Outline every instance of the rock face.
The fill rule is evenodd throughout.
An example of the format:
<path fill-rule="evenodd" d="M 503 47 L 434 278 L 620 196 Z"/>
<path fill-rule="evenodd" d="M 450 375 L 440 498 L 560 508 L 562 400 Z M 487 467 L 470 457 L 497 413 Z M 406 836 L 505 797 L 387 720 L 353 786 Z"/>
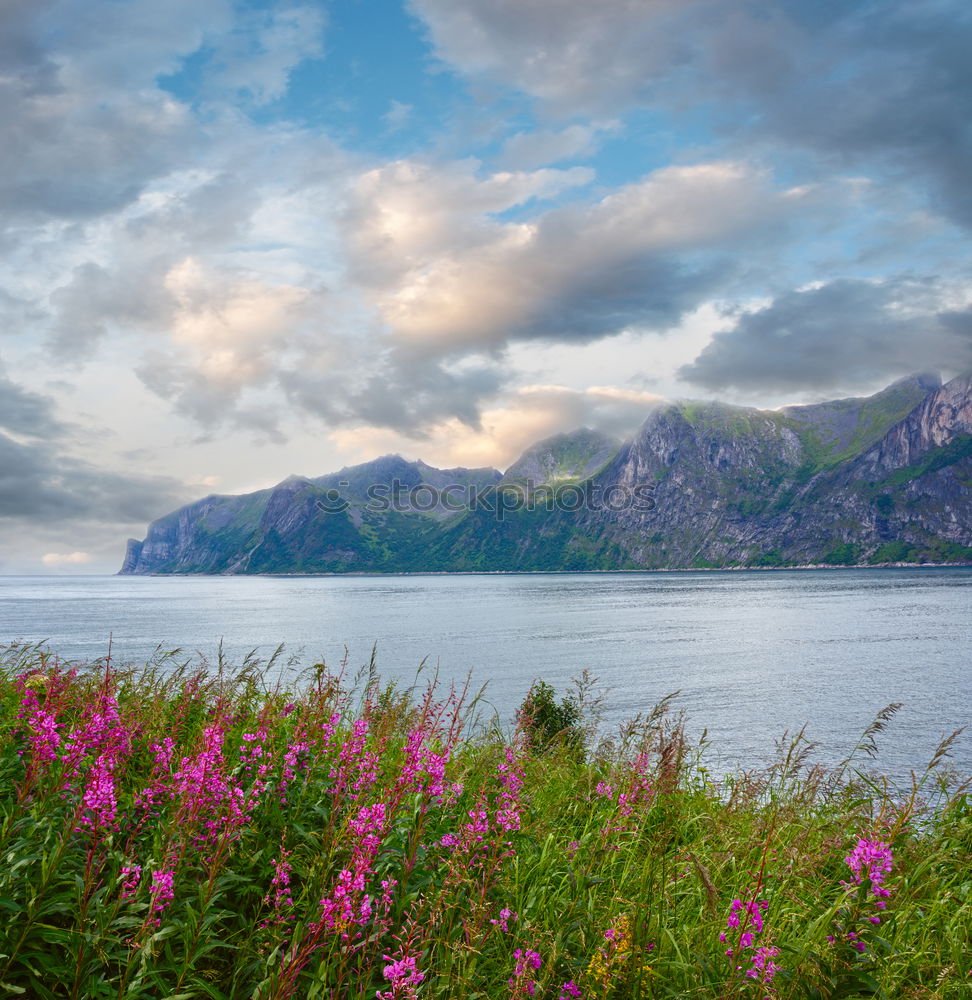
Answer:
<path fill-rule="evenodd" d="M 584 428 L 569 434 L 561 434 L 532 445 L 503 475 L 503 483 L 516 484 L 529 487 L 555 485 L 559 483 L 583 481 L 598 473 L 615 455 L 620 445 L 619 441 L 594 430 Z"/>
<path fill-rule="evenodd" d="M 633 439 L 621 445 L 589 429 L 555 437 L 530 448 L 502 477 L 497 470 L 437 469 L 391 456 L 314 480 L 292 477 L 272 489 L 240 497 L 208 497 L 152 523 L 144 542 L 131 541 L 121 573 L 207 573 L 496 570 L 582 570 L 972 561 L 972 375 L 941 384 L 935 376 L 914 375 L 873 396 L 767 411 L 710 403 L 672 403 L 653 412 Z"/>

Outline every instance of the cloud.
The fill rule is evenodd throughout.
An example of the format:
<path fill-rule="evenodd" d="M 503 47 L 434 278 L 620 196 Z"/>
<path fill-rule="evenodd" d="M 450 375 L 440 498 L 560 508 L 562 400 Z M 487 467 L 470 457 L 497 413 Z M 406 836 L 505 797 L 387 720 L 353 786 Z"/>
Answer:
<path fill-rule="evenodd" d="M 435 164 L 414 160 L 401 160 L 364 172 L 352 183 L 341 223 L 347 247 L 350 277 L 362 285 L 380 287 L 416 269 L 424 267 L 430 259 L 489 243 L 498 229 L 489 222 L 491 217 L 535 200 L 550 199 L 590 183 L 594 175 L 588 168 L 578 167 L 566 170 L 500 171 L 480 175 L 480 162 L 474 159 Z"/>
<path fill-rule="evenodd" d="M 396 131 L 402 129 L 411 117 L 414 111 L 414 106 L 394 99 L 390 103 L 389 110 L 381 117 L 391 131 Z"/>
<path fill-rule="evenodd" d="M 411 0 L 412 9 L 425 21 L 439 57 L 468 75 L 499 81 L 553 105 L 556 109 L 572 114 L 603 112 L 637 100 L 649 85 L 649 79 L 686 59 L 688 42 L 668 28 L 679 21 L 680 7 L 696 9 L 707 5 L 686 0 L 659 0 L 649 5 L 640 0 L 602 0 L 595 4 L 582 0 Z"/>
<path fill-rule="evenodd" d="M 305 60 L 321 56 L 325 15 L 317 6 L 300 5 L 262 10 L 237 9 L 229 0 L 130 0 L 122 4 L 100 0 L 49 0 L 45 1 L 4 3 L 0 17 L 0 125 L 5 140 L 0 149 L 0 207 L 7 225 L 42 224 L 50 219 L 89 220 L 132 204 L 152 182 L 165 178 L 189 163 L 211 157 L 232 132 L 246 127 L 237 110 L 228 106 L 244 97 L 257 106 L 275 101 L 287 93 L 293 69 Z M 202 119 L 191 106 L 161 85 L 179 78 L 188 57 L 196 55 L 201 81 L 193 95 L 209 102 Z"/>
<path fill-rule="evenodd" d="M 559 162 L 568 159 L 582 159 L 590 157 L 597 151 L 603 136 L 619 131 L 621 127 L 620 121 L 613 120 L 586 125 L 574 124 L 560 130 L 538 130 L 518 132 L 506 140 L 501 155 L 502 162 L 513 169 L 528 169 Z"/>
<path fill-rule="evenodd" d="M 100 468 L 70 457 L 48 442 L 20 443 L 0 432 L 0 518 L 27 523 L 75 523 L 89 521 L 104 523 L 143 523 L 172 509 L 187 499 L 182 485 L 169 477 L 119 472 Z"/>
<path fill-rule="evenodd" d="M 25 389 L 4 374 L 2 362 L 0 362 L 0 430 L 19 436 L 31 438 L 49 438 L 62 432 L 66 427 L 53 415 L 54 406 L 51 400 L 38 393 Z"/>
<path fill-rule="evenodd" d="M 0 304 L 12 337 L 46 341 L 52 366 L 69 366 L 79 384 L 109 383 L 122 369 L 172 408 L 174 437 L 183 415 L 209 440 L 224 430 L 280 442 L 308 414 L 308 425 L 444 445 L 446 429 L 467 446 L 498 450 L 496 435 L 574 419 L 593 397 L 519 392 L 512 384 L 576 381 L 553 352 L 568 344 L 578 354 L 576 384 L 585 385 L 602 338 L 624 335 L 635 369 L 662 380 L 680 363 L 699 385 L 791 386 L 801 378 L 760 326 L 759 311 L 736 314 L 705 352 L 678 325 L 716 301 L 776 294 L 764 323 L 788 321 L 800 339 L 831 343 L 808 319 L 814 310 L 845 317 L 859 332 L 829 346 L 850 378 L 908 363 L 907 335 L 924 316 L 936 356 L 961 361 L 968 331 L 964 305 L 911 285 L 836 278 L 874 264 L 851 256 L 869 240 L 884 250 L 893 242 L 879 224 L 902 211 L 886 185 L 926 189 L 956 219 L 968 194 L 966 20 L 953 4 L 889 5 L 878 17 L 868 4 L 711 0 L 413 0 L 440 57 L 468 76 L 475 99 L 500 92 L 504 115 L 487 140 L 430 132 L 428 106 L 413 124 L 409 105 L 392 100 L 384 121 L 389 130 L 409 120 L 409 149 L 426 140 L 437 150 L 385 163 L 373 154 L 340 150 L 318 125 L 286 120 L 321 113 L 321 98 L 290 91 L 295 68 L 322 56 L 327 23 L 319 4 L 238 4 L 229 0 L 19 1 L 4 4 L 0 48 L 0 125 L 11 139 L 0 152 L 0 208 L 7 223 Z M 0 375 L 0 417 L 12 458 L 35 485 L 42 512 L 63 502 L 54 472 L 64 452 L 51 406 Z M 920 237 L 959 269 L 958 235 L 934 219 Z M 638 177 L 632 163 L 657 163 L 674 138 L 694 143 L 675 164 Z M 829 176 L 851 171 L 872 200 L 851 205 Z M 501 106 L 466 108 L 444 73 L 439 91 L 481 124 Z M 836 363 L 813 355 L 801 369 L 823 385 Z M 523 357 L 532 350 L 551 359 L 549 371 L 524 377 Z M 612 136 L 624 140 L 596 160 L 603 175 L 577 164 Z M 821 275 L 829 287 L 787 293 L 778 290 Z M 82 496 L 91 477 L 67 461 Z M 629 374 L 614 356 L 619 382 Z"/>
<path fill-rule="evenodd" d="M 683 379 L 713 390 L 735 389 L 769 391 L 817 389 L 823 391 L 885 381 L 928 368 L 962 372 L 972 369 L 972 306 L 953 307 L 955 293 L 933 280 L 900 277 L 879 281 L 842 279 L 806 289 L 786 292 L 761 309 L 741 314 L 730 328 L 717 332 L 695 360 L 678 371 Z"/>
<path fill-rule="evenodd" d="M 41 558 L 42 563 L 47 566 L 80 565 L 88 564 L 93 560 L 93 556 L 89 553 L 80 551 L 75 551 L 70 553 L 54 553 L 56 552 L 45 553 Z"/>
<path fill-rule="evenodd" d="M 814 193 L 774 189 L 770 174 L 741 163 L 719 162 L 664 168 L 607 195 L 557 204 L 557 199 L 578 194 L 592 179 L 588 168 L 487 171 L 475 160 L 440 162 L 403 160 L 364 171 L 339 158 L 326 184 L 292 173 L 285 157 L 275 183 L 259 185 L 256 174 L 196 172 L 149 191 L 119 219 L 103 225 L 101 260 L 79 263 L 52 296 L 52 347 L 61 359 L 90 358 L 101 340 L 125 345 L 142 384 L 212 435 L 218 427 L 240 427 L 279 442 L 286 403 L 333 426 L 358 426 L 363 420 L 419 437 L 450 416 L 471 428 L 511 376 L 502 354 L 514 342 L 586 343 L 629 329 L 664 331 L 733 281 L 743 249 L 751 250 L 749 263 L 777 243 Z M 305 264 L 322 241 L 334 244 L 327 287 Z"/>
<path fill-rule="evenodd" d="M 208 93 L 220 96 L 226 91 L 247 96 L 257 105 L 266 105 L 282 97 L 287 91 L 293 69 L 305 60 L 322 56 L 326 15 L 321 9 L 308 5 L 298 5 L 279 9 L 251 10 L 236 25 L 234 29 L 220 38 L 209 60 Z"/>
<path fill-rule="evenodd" d="M 512 340 L 542 338 L 586 342 L 633 326 L 660 331 L 677 324 L 682 315 L 727 283 L 742 247 L 770 243 L 802 201 L 799 192 L 774 191 L 766 174 L 740 163 L 719 162 L 661 169 L 594 202 L 579 202 L 553 208 L 526 222 L 496 220 L 505 200 L 488 195 L 527 185 L 555 171 L 537 171 L 516 183 L 497 174 L 478 185 L 465 177 L 461 208 L 453 204 L 448 186 L 424 180 L 417 194 L 410 175 L 402 185 L 398 168 L 388 176 L 372 176 L 353 216 L 352 250 L 355 270 L 370 268 L 371 295 L 396 344 L 416 355 L 498 349 Z M 430 212 L 425 212 L 425 199 L 443 191 Z M 478 217 L 465 207 L 478 198 L 481 213 Z"/>
<path fill-rule="evenodd" d="M 799 149 L 838 169 L 851 165 L 883 173 L 886 179 L 925 184 L 933 205 L 967 228 L 972 224 L 972 194 L 966 181 L 972 167 L 972 69 L 967 55 L 972 47 L 972 12 L 963 0 L 912 3 L 901 0 L 879 6 L 867 0 L 834 3 L 804 0 L 758 4 L 747 0 L 530 0 L 412 0 L 412 7 L 424 21 L 439 57 L 469 77 L 514 89 L 537 100 L 544 111 L 567 118 L 616 114 L 626 109 L 647 108 L 678 121 L 690 110 L 721 133 L 721 143 L 732 151 L 751 150 L 756 139 L 769 145 L 771 153 L 787 155 Z"/>
<path fill-rule="evenodd" d="M 369 361 L 366 349 L 360 347 L 337 369 L 312 357 L 299 367 L 281 373 L 281 383 L 289 399 L 304 411 L 317 415 L 329 426 L 359 425 L 364 421 L 379 427 L 396 429 L 398 433 L 415 439 L 427 437 L 427 427 L 450 417 L 468 427 L 478 427 L 482 402 L 499 392 L 508 376 L 501 366 L 486 362 L 451 368 L 435 360 L 408 358 L 393 350 L 374 350 Z"/>
<path fill-rule="evenodd" d="M 55 217 L 71 219 L 91 218 L 131 202 L 151 179 L 168 174 L 201 139 L 184 107 L 153 84 L 157 74 L 173 68 L 200 45 L 208 26 L 218 27 L 227 13 L 224 2 L 176 0 L 163 6 L 144 0 L 122 5 L 51 0 L 45 3 L 6 3 L 0 18 L 0 129 L 5 137 L 0 152 L 0 206 L 7 224 Z M 71 31 L 62 30 L 67 17 Z"/>
<path fill-rule="evenodd" d="M 478 427 L 472 427 L 456 419 L 445 419 L 429 427 L 418 450 L 414 440 L 392 429 L 361 425 L 333 430 L 329 435 L 350 461 L 364 461 L 382 453 L 399 452 L 443 468 L 459 466 L 507 468 L 531 445 L 554 434 L 587 426 L 621 438 L 633 432 L 663 400 L 652 393 L 597 386 L 582 390 L 556 385 L 529 385 L 507 393 L 495 404 L 484 409 Z"/>

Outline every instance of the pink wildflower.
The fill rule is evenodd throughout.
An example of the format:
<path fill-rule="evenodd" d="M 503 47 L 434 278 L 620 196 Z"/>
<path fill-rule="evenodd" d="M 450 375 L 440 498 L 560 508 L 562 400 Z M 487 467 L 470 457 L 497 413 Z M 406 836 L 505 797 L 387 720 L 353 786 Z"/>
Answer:
<path fill-rule="evenodd" d="M 399 958 L 387 955 L 383 957 L 390 963 L 383 968 L 383 976 L 391 984 L 391 989 L 386 991 L 379 991 L 375 994 L 379 1000 L 410 1000 L 416 996 L 416 988 L 425 978 L 424 974 L 417 969 L 417 960 L 415 956 L 399 953 Z"/>
<path fill-rule="evenodd" d="M 498 805 L 495 815 L 495 819 L 498 827 L 507 832 L 520 829 L 519 796 L 523 783 L 522 771 L 518 768 L 518 762 L 513 747 L 508 747 L 505 752 L 505 762 L 498 765 L 497 770 L 500 774 L 501 788 L 498 798 Z"/>
<path fill-rule="evenodd" d="M 539 970 L 542 965 L 542 960 L 538 952 L 528 949 L 516 949 L 514 956 L 516 962 L 513 976 L 508 981 L 508 985 L 511 991 L 511 997 L 536 996 L 536 983 L 529 974 Z"/>
<path fill-rule="evenodd" d="M 507 908 L 504 908 L 499 911 L 498 919 L 491 919 L 490 924 L 499 926 L 503 932 L 510 933 L 508 921 L 517 921 L 519 917 L 517 913 Z"/>
<path fill-rule="evenodd" d="M 134 864 L 134 865 L 123 867 L 121 871 L 122 882 L 121 899 L 126 900 L 134 896 L 141 878 L 142 870 L 140 865 Z"/>
<path fill-rule="evenodd" d="M 174 875 L 173 871 L 169 869 L 162 869 L 151 872 L 151 879 L 150 894 L 151 898 L 150 915 L 155 918 L 153 922 L 157 927 L 160 923 L 160 916 L 171 903 L 174 897 L 173 883 Z"/>
<path fill-rule="evenodd" d="M 58 749 L 62 740 L 58 731 L 59 725 L 54 715 L 44 710 L 40 705 L 35 691 L 28 688 L 21 703 L 22 707 L 19 717 L 26 718 L 29 733 L 28 738 L 31 749 L 31 764 L 48 765 L 54 763 L 58 758 Z"/>
<path fill-rule="evenodd" d="M 273 908 L 274 914 L 273 922 L 277 924 L 286 922 L 294 919 L 292 912 L 293 902 L 290 884 L 290 880 L 293 869 L 288 860 L 291 852 L 282 849 L 280 859 L 273 861 L 274 875 L 270 884 L 270 890 L 263 900 L 264 904 Z"/>
<path fill-rule="evenodd" d="M 852 853 L 844 859 L 854 875 L 855 883 L 859 885 L 866 879 L 870 881 L 870 891 L 877 899 L 890 897 L 890 890 L 883 885 L 885 875 L 891 872 L 893 865 L 892 851 L 889 845 L 883 842 L 873 842 L 860 838 Z"/>
<path fill-rule="evenodd" d="M 81 818 L 81 823 L 96 832 L 117 829 L 116 820 L 116 811 L 117 807 L 111 757 L 104 754 L 96 759 L 89 773 L 82 796 L 82 802 L 84 813 Z"/>
<path fill-rule="evenodd" d="M 780 967 L 772 960 L 780 954 L 779 948 L 765 946 L 758 949 L 751 959 L 752 967 L 746 971 L 746 977 L 757 980 L 765 985 L 769 985 Z"/>

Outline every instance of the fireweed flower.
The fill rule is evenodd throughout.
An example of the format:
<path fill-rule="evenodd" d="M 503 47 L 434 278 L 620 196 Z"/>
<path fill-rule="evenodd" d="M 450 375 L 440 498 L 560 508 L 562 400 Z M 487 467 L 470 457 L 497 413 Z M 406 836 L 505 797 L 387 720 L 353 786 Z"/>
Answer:
<path fill-rule="evenodd" d="M 396 957 L 384 955 L 385 960 L 390 963 L 383 968 L 383 975 L 392 987 L 386 991 L 377 991 L 376 996 L 379 1000 L 410 1000 L 416 997 L 416 988 L 425 978 L 424 974 L 417 969 L 417 957 L 401 953 Z"/>
<path fill-rule="evenodd" d="M 651 804 L 653 797 L 653 790 L 646 772 L 648 768 L 649 760 L 648 754 L 642 752 L 635 760 L 632 766 L 630 780 L 626 789 L 618 795 L 619 812 L 622 817 L 630 817 L 637 806 L 645 808 Z"/>
<path fill-rule="evenodd" d="M 756 936 L 764 931 L 763 914 L 769 909 L 769 903 L 764 900 L 743 901 L 735 898 L 731 904 L 727 925 L 727 929 L 739 932 L 737 950 L 732 946 L 726 949 L 725 954 L 728 958 L 741 961 L 745 953 L 755 947 Z M 766 963 L 779 954 L 778 949 L 764 947 L 758 948 L 750 960 L 755 965 L 745 973 L 751 979 L 768 975 L 768 979 L 761 978 L 760 982 L 770 982 L 778 967 L 770 963 L 773 967 L 767 971 Z M 727 934 L 725 930 L 719 934 L 719 942 L 727 943 Z M 743 966 L 736 964 L 735 970 L 740 972 Z"/>
<path fill-rule="evenodd" d="M 306 766 L 306 758 L 311 748 L 311 742 L 301 740 L 289 744 L 283 758 L 281 773 L 278 786 L 278 793 L 282 804 L 286 804 L 286 793 L 289 786 L 296 776 L 298 770 Z"/>
<path fill-rule="evenodd" d="M 437 753 L 427 742 L 428 734 L 423 728 L 413 730 L 409 735 L 404 748 L 404 759 L 397 781 L 397 787 L 405 791 L 412 791 L 426 795 L 434 801 L 440 802 L 445 791 L 444 781 L 446 768 L 450 755 L 448 747 L 441 753 Z"/>
<path fill-rule="evenodd" d="M 851 853 L 844 859 L 854 875 L 855 884 L 859 885 L 866 879 L 870 881 L 870 892 L 875 898 L 877 908 L 884 909 L 885 905 L 884 900 L 890 897 L 890 890 L 883 885 L 885 875 L 891 872 L 893 867 L 892 850 L 888 844 L 880 841 L 874 842 L 861 838 Z"/>
<path fill-rule="evenodd" d="M 499 911 L 498 919 L 491 919 L 490 924 L 499 926 L 503 932 L 510 933 L 510 929 L 508 923 L 511 919 L 514 922 L 518 920 L 518 914 L 508 908 L 504 908 Z"/>
<path fill-rule="evenodd" d="M 459 834 L 447 833 L 440 838 L 439 845 L 453 852 L 457 851 L 468 854 L 483 846 L 490 830 L 489 817 L 485 807 L 485 803 L 481 796 L 476 808 L 466 811 L 470 821 L 461 825 Z"/>
<path fill-rule="evenodd" d="M 136 892 L 141 879 L 142 869 L 140 865 L 135 864 L 123 867 L 120 872 L 122 880 L 121 899 L 126 900 L 132 898 Z"/>
<path fill-rule="evenodd" d="M 89 773 L 82 796 L 82 804 L 84 812 L 81 818 L 81 824 L 88 827 L 94 832 L 107 832 L 117 829 L 116 816 L 117 806 L 114 779 L 112 771 L 113 763 L 111 756 L 104 754 L 96 759 Z"/>
<path fill-rule="evenodd" d="M 365 753 L 369 727 L 369 719 L 361 718 L 353 722 L 351 736 L 342 744 L 337 760 L 330 770 L 331 793 L 336 799 L 345 793 L 351 781 L 352 775 L 360 771 Z M 376 762 L 365 760 L 364 766 L 366 770 L 374 769 Z M 363 786 L 363 776 L 359 773 L 354 785 Z"/>
<path fill-rule="evenodd" d="M 21 703 L 21 709 L 17 716 L 26 721 L 32 765 L 49 765 L 57 761 L 61 738 L 58 732 L 59 725 L 54 715 L 43 708 L 40 703 L 35 690 L 27 688 Z"/>
<path fill-rule="evenodd" d="M 64 740 L 62 747 L 62 759 L 67 765 L 66 788 L 80 776 L 88 761 L 101 757 L 112 770 L 129 755 L 131 748 L 131 735 L 121 720 L 116 699 L 111 692 L 102 691 L 94 703 L 86 709 L 81 721 Z"/>
<path fill-rule="evenodd" d="M 178 821 L 182 824 L 197 828 L 192 837 L 199 846 L 218 842 L 223 838 L 236 839 L 241 829 L 247 822 L 266 784 L 259 777 L 253 781 L 249 797 L 242 787 L 228 774 L 223 751 L 225 737 L 224 722 L 218 721 L 203 731 L 201 750 L 195 757 L 183 757 L 179 769 L 171 776 L 171 792 L 179 800 Z"/>
<path fill-rule="evenodd" d="M 267 733 L 265 728 L 261 727 L 256 733 L 247 732 L 242 735 L 242 743 L 239 749 L 239 758 L 244 771 L 248 774 L 263 778 L 268 769 L 266 745 Z"/>
<path fill-rule="evenodd" d="M 501 789 L 499 793 L 495 818 L 498 827 L 506 832 L 520 830 L 519 795 L 523 785 L 523 775 L 513 747 L 508 747 L 505 752 L 505 762 L 498 765 L 497 770 L 500 776 Z"/>
<path fill-rule="evenodd" d="M 399 881 L 395 879 L 382 879 L 381 884 L 382 891 L 380 903 L 382 913 L 386 916 L 392 907 L 393 899 L 393 892 Z"/>
<path fill-rule="evenodd" d="M 159 801 L 174 798 L 175 793 L 171 786 L 172 775 L 171 771 L 174 752 L 174 740 L 170 737 L 166 737 L 160 743 L 152 744 L 149 748 L 155 757 L 151 774 L 152 783 L 141 791 L 135 798 L 135 806 L 140 809 L 148 811 Z"/>
<path fill-rule="evenodd" d="M 538 971 L 542 965 L 542 959 L 538 952 L 529 949 L 516 949 L 514 956 L 516 962 L 513 976 L 508 981 L 508 985 L 511 991 L 511 998 L 518 997 L 535 997 L 537 984 L 533 979 L 531 973 Z"/>
<path fill-rule="evenodd" d="M 349 938 L 348 929 L 352 926 L 365 926 L 371 919 L 373 911 L 373 899 L 366 891 L 367 877 L 373 873 L 372 866 L 377 855 L 387 826 L 386 806 L 383 802 L 366 807 L 361 807 L 348 825 L 349 832 L 353 834 L 355 843 L 349 868 L 342 870 L 330 895 L 320 899 L 321 916 L 318 927 L 338 933 L 345 939 Z"/>
<path fill-rule="evenodd" d="M 780 949 L 770 946 L 759 947 L 751 958 L 752 967 L 745 972 L 746 976 L 751 979 L 757 980 L 764 985 L 770 985 L 776 973 L 780 967 L 773 961 L 780 953 Z"/>
<path fill-rule="evenodd" d="M 265 905 L 272 907 L 273 911 L 273 921 L 264 921 L 262 926 L 269 926 L 271 922 L 275 924 L 282 924 L 295 919 L 292 909 L 294 905 L 290 886 L 290 881 L 293 869 L 288 860 L 291 851 L 281 850 L 279 860 L 273 861 L 274 875 L 270 884 L 270 890 L 263 900 Z"/>
<path fill-rule="evenodd" d="M 558 1000 L 577 1000 L 582 997 L 582 992 L 576 985 L 573 980 L 565 981 L 561 986 Z"/>
<path fill-rule="evenodd" d="M 860 838 L 855 847 L 845 860 L 853 876 L 853 882 L 841 882 L 847 888 L 862 885 L 866 880 L 869 884 L 869 892 L 874 908 L 880 911 L 885 909 L 891 893 L 889 888 L 884 885 L 885 876 L 893 870 L 893 860 L 892 849 L 887 843 Z M 867 950 L 867 946 L 856 931 L 850 929 L 845 936 L 847 943 L 861 954 Z M 867 922 L 873 925 L 880 925 L 881 917 L 875 914 L 866 918 Z"/>
<path fill-rule="evenodd" d="M 169 869 L 162 869 L 151 872 L 151 878 L 150 895 L 151 899 L 150 916 L 154 918 L 152 922 L 156 927 L 161 923 L 160 916 L 171 903 L 174 897 L 173 883 L 174 875 L 173 871 Z"/>
<path fill-rule="evenodd" d="M 364 926 L 370 919 L 373 907 L 371 897 L 365 893 L 366 885 L 365 872 L 343 869 L 338 874 L 336 883 L 329 896 L 323 897 L 320 901 L 321 917 L 318 927 L 338 933 L 346 940 L 349 936 L 346 930 L 353 925 Z"/>

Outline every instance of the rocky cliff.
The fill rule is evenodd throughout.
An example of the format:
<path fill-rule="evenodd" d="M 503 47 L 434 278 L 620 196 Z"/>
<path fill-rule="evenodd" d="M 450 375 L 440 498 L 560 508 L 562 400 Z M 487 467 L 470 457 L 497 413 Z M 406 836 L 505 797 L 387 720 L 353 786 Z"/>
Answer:
<path fill-rule="evenodd" d="M 873 396 L 769 411 L 710 403 L 675 402 L 653 411 L 633 439 L 620 444 L 586 429 L 532 446 L 503 476 L 496 470 L 437 469 L 391 456 L 317 479 L 290 478 L 273 489 L 239 497 L 209 497 L 152 523 L 144 542 L 131 540 L 122 573 L 182 573 L 632 569 L 972 561 L 972 377 L 962 376 L 944 385 L 934 376 L 916 374 Z"/>

